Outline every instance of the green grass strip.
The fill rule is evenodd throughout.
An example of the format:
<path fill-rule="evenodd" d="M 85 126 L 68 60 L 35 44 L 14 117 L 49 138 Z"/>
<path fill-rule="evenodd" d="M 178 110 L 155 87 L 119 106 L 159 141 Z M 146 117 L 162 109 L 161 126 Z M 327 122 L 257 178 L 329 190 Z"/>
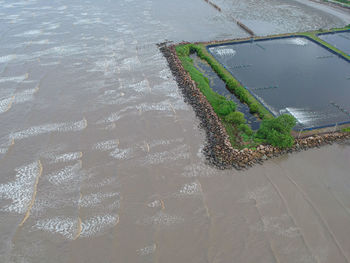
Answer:
<path fill-rule="evenodd" d="M 220 109 L 220 105 L 229 101 L 225 97 L 220 95 L 211 89 L 209 84 L 209 80 L 194 66 L 193 61 L 189 56 L 191 52 L 191 43 L 186 45 L 180 45 L 176 46 L 177 55 L 181 62 L 184 68 L 189 74 L 191 78 L 196 84 L 199 89 L 202 93 L 207 99 L 213 108 L 215 112 L 220 118 L 226 128 L 226 131 L 230 138 L 232 146 L 237 146 L 236 143 L 237 138 L 235 130 L 231 126 L 230 124 L 226 122 L 224 117 L 221 113 Z"/>
<path fill-rule="evenodd" d="M 316 35 L 320 33 L 315 33 L 313 32 L 311 33 L 307 32 L 309 33 L 300 33 L 299 35 L 307 36 L 308 37 L 312 39 L 322 45 L 326 47 L 348 59 L 350 59 L 350 56 L 342 51 L 331 45 L 325 41 L 321 39 Z M 334 30 L 337 31 L 341 31 L 339 30 Z"/>
<path fill-rule="evenodd" d="M 262 119 L 269 118 L 273 118 L 272 114 L 250 94 L 250 92 L 242 86 L 240 82 L 233 77 L 230 72 L 229 72 L 207 51 L 204 45 L 200 44 L 198 45 L 190 44 L 190 48 L 197 53 L 199 57 L 207 62 L 216 73 L 226 84 L 228 89 L 235 94 L 237 98 L 239 98 L 241 102 L 247 104 L 252 114 L 256 113 Z"/>

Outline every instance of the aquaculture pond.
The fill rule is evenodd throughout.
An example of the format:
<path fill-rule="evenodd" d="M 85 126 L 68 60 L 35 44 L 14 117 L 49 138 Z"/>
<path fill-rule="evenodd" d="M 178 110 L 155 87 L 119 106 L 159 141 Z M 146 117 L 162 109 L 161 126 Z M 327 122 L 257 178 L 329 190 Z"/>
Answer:
<path fill-rule="evenodd" d="M 257 130 L 260 125 L 260 120 L 254 115 L 250 113 L 249 108 L 246 104 L 240 102 L 240 100 L 226 88 L 225 82 L 218 77 L 218 76 L 206 62 L 201 59 L 195 54 L 191 54 L 191 58 L 193 61 L 194 65 L 204 76 L 208 78 L 210 87 L 216 92 L 221 95 L 226 97 L 235 102 L 237 106 L 237 110 L 243 113 L 247 122 L 253 130 Z"/>
<path fill-rule="evenodd" d="M 318 37 L 321 39 L 334 46 L 338 49 L 342 51 L 350 56 L 350 29 L 349 31 L 343 32 L 335 32 L 323 34 L 319 34 Z"/>
<path fill-rule="evenodd" d="M 350 91 L 350 63 L 345 59 L 307 38 L 303 37 L 287 37 L 283 38 L 250 41 L 208 46 L 208 50 L 218 61 L 230 71 L 232 75 L 242 83 L 273 115 L 277 116 L 283 113 L 288 113 L 294 116 L 298 122 L 296 129 L 307 129 L 334 125 L 350 121 L 350 109 L 349 105 Z"/>

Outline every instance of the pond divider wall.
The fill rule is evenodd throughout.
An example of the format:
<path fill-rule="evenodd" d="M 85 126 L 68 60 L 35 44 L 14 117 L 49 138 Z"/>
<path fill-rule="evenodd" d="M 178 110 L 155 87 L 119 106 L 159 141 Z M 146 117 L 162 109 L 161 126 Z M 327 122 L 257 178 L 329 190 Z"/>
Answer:
<path fill-rule="evenodd" d="M 196 83 L 192 80 L 189 74 L 183 67 L 181 62 L 176 54 L 175 45 L 167 45 L 167 43 L 157 44 L 166 59 L 174 77 L 184 97 L 185 102 L 192 106 L 196 115 L 200 121 L 200 127 L 206 132 L 206 144 L 203 151 L 208 163 L 220 169 L 232 168 L 233 167 L 237 169 L 247 168 L 257 163 L 262 163 L 267 159 L 279 156 L 288 153 L 296 152 L 307 149 L 317 147 L 339 141 L 350 139 L 350 133 L 344 132 L 336 132 L 319 135 L 314 135 L 304 138 L 296 138 L 293 147 L 286 149 L 282 149 L 268 145 L 259 145 L 255 150 L 246 148 L 242 150 L 234 149 L 231 144 L 227 132 L 220 119 L 216 114 L 207 99 L 197 87 Z M 190 44 L 188 43 L 179 43 L 182 44 Z"/>
<path fill-rule="evenodd" d="M 341 33 L 350 32 L 350 27 L 349 29 L 336 31 L 327 32 L 323 32 L 316 34 L 316 36 L 323 35 L 332 34 Z"/>
<path fill-rule="evenodd" d="M 221 8 L 209 0 L 203 0 L 212 6 L 220 12 L 222 12 Z"/>
<path fill-rule="evenodd" d="M 255 33 L 248 27 L 244 24 L 238 20 L 234 18 L 232 18 L 236 24 L 240 27 L 250 35 L 253 36 L 255 36 Z M 204 1 L 212 6 L 220 12 L 222 12 L 222 9 L 217 5 L 209 0 L 204 0 Z"/>

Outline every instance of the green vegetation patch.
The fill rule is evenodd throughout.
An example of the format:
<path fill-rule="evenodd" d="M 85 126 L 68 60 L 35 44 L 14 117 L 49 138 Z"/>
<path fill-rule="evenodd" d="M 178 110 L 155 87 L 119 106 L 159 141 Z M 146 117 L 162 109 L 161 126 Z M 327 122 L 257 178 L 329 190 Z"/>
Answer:
<path fill-rule="evenodd" d="M 346 127 L 348 128 L 344 128 L 340 131 L 350 133 L 350 127 Z"/>

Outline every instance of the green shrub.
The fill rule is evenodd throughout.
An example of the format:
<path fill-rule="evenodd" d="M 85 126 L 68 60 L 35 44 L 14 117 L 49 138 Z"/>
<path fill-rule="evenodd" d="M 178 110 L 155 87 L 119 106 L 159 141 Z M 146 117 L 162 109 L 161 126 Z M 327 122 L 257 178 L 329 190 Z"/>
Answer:
<path fill-rule="evenodd" d="M 267 142 L 274 146 L 281 148 L 288 148 L 292 146 L 294 142 L 294 138 L 289 134 L 286 134 L 278 132 L 275 130 L 271 130 L 268 134 L 266 140 L 267 138 Z"/>
<path fill-rule="evenodd" d="M 236 107 L 236 106 L 233 101 L 224 100 L 218 105 L 217 109 L 217 113 L 222 116 L 225 116 L 234 112 Z"/>
<path fill-rule="evenodd" d="M 250 113 L 252 113 L 253 114 L 258 112 L 258 104 L 254 103 L 253 103 L 249 105 Z"/>
<path fill-rule="evenodd" d="M 344 128 L 340 131 L 345 132 L 346 132 L 350 133 L 350 127 L 346 127 L 348 128 Z"/>
<path fill-rule="evenodd" d="M 277 147 L 284 148 L 290 147 L 293 145 L 294 139 L 290 134 L 292 129 L 296 123 L 296 119 L 290 115 L 285 114 L 276 118 L 263 120 L 258 131 L 256 135 L 257 138 L 264 139 L 270 144 Z"/>
<path fill-rule="evenodd" d="M 232 112 L 225 117 L 225 121 L 229 122 L 229 123 L 237 125 L 244 124 L 246 121 L 243 113 L 239 112 Z"/>
<path fill-rule="evenodd" d="M 252 136 L 253 134 L 253 132 L 250 126 L 246 124 L 240 124 L 239 126 L 239 130 L 244 133 L 248 135 L 248 136 Z"/>

